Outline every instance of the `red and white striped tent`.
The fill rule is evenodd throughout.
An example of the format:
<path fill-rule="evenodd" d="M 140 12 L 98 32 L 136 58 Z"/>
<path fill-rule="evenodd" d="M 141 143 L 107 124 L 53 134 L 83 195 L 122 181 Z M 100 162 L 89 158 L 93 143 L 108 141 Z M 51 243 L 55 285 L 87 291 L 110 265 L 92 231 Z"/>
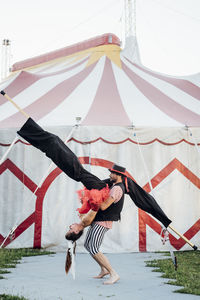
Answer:
<path fill-rule="evenodd" d="M 124 49 L 120 49 L 120 40 L 113 34 L 107 34 L 43 55 L 14 64 L 9 78 L 0 85 L 0 89 L 5 91 L 11 99 L 44 128 L 58 135 L 64 140 L 68 139 L 68 146 L 74 151 L 86 168 L 101 178 L 109 177 L 108 168 L 114 163 L 125 166 L 131 177 L 146 190 L 152 193 L 161 207 L 172 221 L 173 227 L 197 244 L 200 236 L 200 221 L 199 217 L 200 205 L 200 178 L 200 74 L 178 77 L 160 74 L 148 69 L 141 64 L 137 42 L 132 37 Z M 80 184 L 71 180 L 55 166 L 49 169 L 50 161 L 43 154 L 16 135 L 17 130 L 27 119 L 6 98 L 0 95 L 0 153 L 2 158 L 0 168 L 0 184 L 1 190 L 0 207 L 0 243 L 8 247 L 53 247 L 63 250 L 66 246 L 64 235 L 69 224 L 78 220 L 76 209 L 79 205 L 75 191 L 81 188 Z M 161 225 L 152 217 L 135 206 L 127 195 L 123 211 L 121 222 L 114 225 L 105 238 L 103 250 L 109 252 L 121 252 L 167 250 L 167 246 L 163 246 L 160 240 Z M 169 237 L 174 248 L 178 250 L 190 249 L 186 243 L 172 233 Z M 82 237 L 79 244 L 79 251 L 83 250 Z M 13 147 L 7 155 L 6 153 L 13 142 Z"/>

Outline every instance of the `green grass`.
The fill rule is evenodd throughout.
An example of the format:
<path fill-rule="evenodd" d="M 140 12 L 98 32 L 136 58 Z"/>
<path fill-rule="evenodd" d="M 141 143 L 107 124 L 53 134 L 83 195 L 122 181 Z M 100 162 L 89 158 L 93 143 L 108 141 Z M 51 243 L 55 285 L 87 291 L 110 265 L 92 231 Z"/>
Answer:
<path fill-rule="evenodd" d="M 149 261 L 147 262 L 147 266 L 157 268 L 152 271 L 164 273 L 161 277 L 165 278 L 174 279 L 167 282 L 167 283 L 172 285 L 181 286 L 181 288 L 179 288 L 174 292 L 190 294 L 200 295 L 200 251 L 195 251 L 191 250 L 192 251 L 180 251 L 174 253 L 177 258 L 178 264 L 177 272 L 175 271 L 174 266 L 171 259 L 165 259 Z"/>
<path fill-rule="evenodd" d="M 0 300 L 29 300 L 27 298 L 15 296 L 3 294 L 1 295 L 0 296 Z"/>
<path fill-rule="evenodd" d="M 0 249 L 0 279 L 4 278 L 2 274 L 10 273 L 11 271 L 7 269 L 15 268 L 22 258 L 23 257 L 35 256 L 42 255 L 48 255 L 54 253 L 52 252 L 46 251 L 38 249 L 24 248 L 20 249 Z M 27 300 L 27 299 L 23 297 L 1 294 L 0 296 L 0 300 Z"/>

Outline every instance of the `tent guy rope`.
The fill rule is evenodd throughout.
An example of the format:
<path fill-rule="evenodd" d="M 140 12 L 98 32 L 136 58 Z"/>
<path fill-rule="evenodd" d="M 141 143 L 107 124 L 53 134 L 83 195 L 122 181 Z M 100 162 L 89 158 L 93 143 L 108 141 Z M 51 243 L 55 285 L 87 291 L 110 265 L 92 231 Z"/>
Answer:
<path fill-rule="evenodd" d="M 0 93 L 9 101 L 24 115 L 25 115 L 28 120 L 29 118 L 28 114 L 21 109 L 6 93 L 2 90 Z M 168 226 L 171 230 L 175 232 L 178 236 L 191 246 L 194 250 L 197 250 L 197 246 L 196 246 L 192 243 L 184 236 L 181 234 L 171 226 Z"/>
<path fill-rule="evenodd" d="M 144 167 L 148 180 L 151 191 L 151 192 L 155 199 L 155 196 L 152 184 L 150 178 L 146 162 L 145 161 L 144 156 L 141 149 L 138 137 L 136 131 L 134 132 L 134 136 L 136 137 L 138 147 L 140 154 Z M 169 250 L 173 263 L 175 267 L 175 270 L 177 267 L 176 259 L 173 252 L 171 243 L 169 238 L 168 237 Z M 161 232 L 161 236 L 164 231 L 166 235 L 168 232 L 168 230 L 161 225 L 162 227 Z M 135 130 L 135 126 L 134 129 Z"/>
<path fill-rule="evenodd" d="M 0 161 L 0 165 L 4 162 L 9 153 L 13 147 L 18 138 L 17 134 L 16 136 L 12 142 L 7 150 L 4 154 Z"/>
<path fill-rule="evenodd" d="M 190 132 L 189 133 L 192 139 L 196 149 L 199 156 L 200 158 L 200 148 L 199 148 L 197 143 L 194 137 L 191 129 L 187 126 L 186 125 L 186 129 Z"/>

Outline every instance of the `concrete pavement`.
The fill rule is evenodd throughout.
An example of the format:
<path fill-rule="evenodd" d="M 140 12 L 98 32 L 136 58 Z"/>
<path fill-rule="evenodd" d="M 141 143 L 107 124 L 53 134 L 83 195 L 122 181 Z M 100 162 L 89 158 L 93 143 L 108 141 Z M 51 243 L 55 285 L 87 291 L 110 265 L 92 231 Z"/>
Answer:
<path fill-rule="evenodd" d="M 19 263 L 15 269 L 11 269 L 11 274 L 5 274 L 6 279 L 0 280 L 0 294 L 4 293 L 14 295 L 23 296 L 30 300 L 93 300 L 103 300 L 107 299 L 118 300 L 155 300 L 159 299 L 166 300 L 198 300 L 200 296 L 172 293 L 180 287 L 178 287 L 166 284 L 167 280 L 160 277 L 161 273 L 152 272 L 152 268 L 146 267 L 145 261 L 164 257 L 159 253 L 135 253 L 113 254 L 106 254 L 113 266 L 120 275 L 120 281 L 112 285 L 104 285 L 102 284 L 105 279 L 93 279 L 92 276 L 97 275 L 99 271 L 97 264 L 92 259 L 89 254 L 76 254 L 76 280 L 73 279 L 71 273 L 66 276 L 64 268 L 66 253 L 58 253 L 46 256 L 38 256 L 23 258 L 20 264 Z"/>

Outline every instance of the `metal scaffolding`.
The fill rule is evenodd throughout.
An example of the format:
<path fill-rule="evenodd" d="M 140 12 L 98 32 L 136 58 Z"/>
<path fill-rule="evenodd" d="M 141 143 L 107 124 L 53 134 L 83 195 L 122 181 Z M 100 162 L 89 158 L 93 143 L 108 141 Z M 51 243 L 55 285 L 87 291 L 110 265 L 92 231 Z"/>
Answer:
<path fill-rule="evenodd" d="M 11 41 L 8 39 L 3 39 L 2 43 L 1 56 L 1 80 L 2 80 L 8 76 L 10 72 L 11 58 Z"/>
<path fill-rule="evenodd" d="M 125 0 L 125 34 L 125 39 L 131 36 L 136 36 L 136 0 Z"/>

